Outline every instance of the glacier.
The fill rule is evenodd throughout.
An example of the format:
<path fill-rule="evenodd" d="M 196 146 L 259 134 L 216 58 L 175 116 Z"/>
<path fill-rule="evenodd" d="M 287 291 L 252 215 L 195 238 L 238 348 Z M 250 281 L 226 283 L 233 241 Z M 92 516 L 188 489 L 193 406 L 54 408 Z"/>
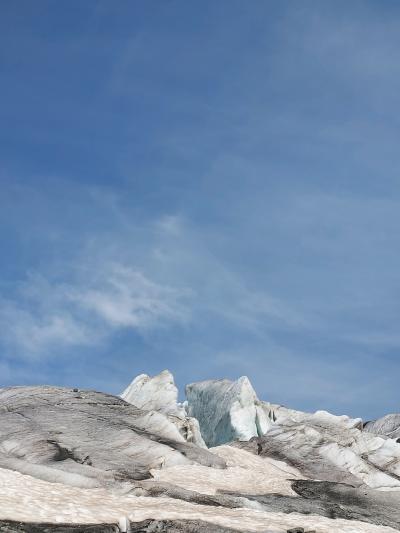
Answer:
<path fill-rule="evenodd" d="M 367 422 L 364 426 L 365 431 L 389 437 L 393 439 L 400 439 L 400 414 L 388 414 L 383 417 L 378 419 L 374 421 Z"/>
<path fill-rule="evenodd" d="M 209 380 L 186 385 L 187 408 L 188 414 L 198 420 L 203 438 L 208 446 L 215 446 L 238 439 L 247 440 L 254 436 L 262 435 L 271 427 L 272 423 L 256 394 L 249 380 L 245 375 L 234 382 L 226 379 L 220 380 Z"/>
<path fill-rule="evenodd" d="M 164 370 L 158 375 L 151 377 L 146 374 L 141 374 L 136 377 L 121 394 L 121 398 L 128 402 L 142 409 L 150 411 L 157 411 L 166 414 L 172 413 L 185 415 L 185 411 L 178 403 L 178 390 L 174 382 L 173 375 L 168 370 Z"/>
<path fill-rule="evenodd" d="M 205 443 L 201 434 L 198 419 L 187 415 L 185 404 L 178 404 L 178 390 L 175 384 L 173 376 L 168 370 L 164 370 L 158 375 L 151 377 L 146 374 L 142 374 L 136 377 L 121 394 L 121 398 L 129 403 L 152 413 L 160 413 L 165 419 L 165 423 L 170 425 L 171 434 L 178 431 L 185 441 L 190 442 L 202 447 L 206 447 Z"/>
<path fill-rule="evenodd" d="M 166 370 L 155 376 L 139 375 L 125 388 L 120 397 L 96 391 L 47 386 L 11 387 L 0 389 L 0 533 L 126 533 L 130 532 L 209 533 L 259 532 L 266 533 L 392 533 L 400 531 L 400 444 L 396 441 L 400 415 L 392 415 L 364 424 L 361 419 L 334 415 L 325 411 L 307 413 L 259 399 L 248 378 L 244 376 L 236 380 L 209 380 L 186 385 L 186 401 L 179 403 L 179 395 L 172 373 Z"/>

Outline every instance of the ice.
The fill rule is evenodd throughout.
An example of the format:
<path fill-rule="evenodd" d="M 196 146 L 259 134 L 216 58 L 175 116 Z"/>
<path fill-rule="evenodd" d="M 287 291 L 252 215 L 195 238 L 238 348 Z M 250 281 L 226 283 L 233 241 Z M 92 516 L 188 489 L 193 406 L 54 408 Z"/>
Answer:
<path fill-rule="evenodd" d="M 188 414 L 199 421 L 201 433 L 208 446 L 215 446 L 235 440 L 247 440 L 254 436 L 262 435 L 271 427 L 272 423 L 262 406 L 248 378 L 244 376 L 233 382 L 227 379 L 219 380 L 210 380 L 190 384 L 186 386 L 186 391 L 188 410 Z"/>
<path fill-rule="evenodd" d="M 169 434 L 171 438 L 183 439 L 188 442 L 192 442 L 201 447 L 206 447 L 201 434 L 198 421 L 188 416 L 184 405 L 178 403 L 178 390 L 175 384 L 173 376 L 168 370 L 164 370 L 158 375 L 151 377 L 146 374 L 142 374 L 136 377 L 122 393 L 121 398 L 133 405 L 151 413 L 158 413 L 158 418 L 159 422 Z"/>

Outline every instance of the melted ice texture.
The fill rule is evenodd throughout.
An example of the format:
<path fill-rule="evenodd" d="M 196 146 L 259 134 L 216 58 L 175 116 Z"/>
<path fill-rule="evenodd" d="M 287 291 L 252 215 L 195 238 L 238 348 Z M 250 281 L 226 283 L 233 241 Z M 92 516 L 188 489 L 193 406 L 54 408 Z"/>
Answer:
<path fill-rule="evenodd" d="M 284 533 L 290 528 L 298 527 L 323 533 L 393 533 L 398 530 L 355 520 L 334 519 L 312 514 L 268 512 L 257 502 L 248 500 L 247 507 L 234 508 L 199 504 L 163 496 L 136 496 L 134 482 L 117 485 L 110 463 L 117 473 L 132 462 L 155 482 L 206 495 L 217 495 L 227 492 L 244 495 L 279 495 L 298 498 L 292 487 L 293 480 L 323 480 L 348 484 L 394 494 L 400 490 L 400 444 L 383 432 L 397 427 L 398 420 L 393 418 L 371 425 L 368 432 L 362 430 L 361 420 L 319 411 L 313 414 L 300 412 L 259 400 L 248 379 L 208 381 L 187 385 L 187 404 L 178 404 L 178 393 L 171 374 L 165 371 L 152 378 L 143 374 L 137 377 L 121 395 L 131 406 L 118 399 L 95 393 L 70 394 L 67 390 L 45 389 L 41 392 L 3 389 L 1 416 L 10 421 L 8 434 L 4 422 L 0 432 L 0 482 L 0 519 L 30 522 L 67 523 L 111 523 L 120 524 L 145 520 L 198 520 L 241 531 Z M 64 450 L 75 452 L 75 460 L 53 462 L 54 451 L 50 439 L 53 419 L 66 423 L 55 428 L 62 435 Z M 36 402 L 32 411 L 27 410 L 24 394 Z M 251 454 L 251 437 L 260 449 Z M 92 466 L 84 462 L 87 452 L 93 460 Z M 51 418 L 62 407 L 62 418 Z M 226 444 L 236 439 L 240 441 L 236 446 Z M 24 424 L 21 434 L 14 430 Z M 199 429 L 210 449 L 206 449 Z M 372 432 L 373 427 L 379 429 L 381 434 Z"/>
<path fill-rule="evenodd" d="M 252 437 L 265 434 L 271 426 L 271 421 L 264 409 L 247 377 L 243 376 L 234 382 L 227 380 L 210 380 L 186 385 L 187 406 L 189 415 L 198 420 L 203 438 L 208 446 L 215 446 L 229 442 L 236 439 L 243 440 L 248 440 Z"/>
<path fill-rule="evenodd" d="M 394 529 L 356 521 L 332 520 L 321 516 L 275 513 L 268 513 L 254 509 L 241 508 L 232 509 L 194 504 L 164 497 L 160 506 L 160 498 L 144 497 L 117 494 L 103 489 L 81 489 L 56 483 L 50 483 L 12 471 L 0 468 L 1 514 L 3 519 L 31 522 L 74 523 L 121 523 L 126 516 L 130 521 L 137 522 L 148 519 L 170 520 L 179 519 L 199 520 L 240 530 L 285 533 L 287 529 L 301 524 L 309 529 L 315 529 L 320 533 L 395 533 Z M 233 452 L 233 462 L 237 465 L 237 455 Z M 222 450 L 223 455 L 229 455 L 229 450 Z"/>

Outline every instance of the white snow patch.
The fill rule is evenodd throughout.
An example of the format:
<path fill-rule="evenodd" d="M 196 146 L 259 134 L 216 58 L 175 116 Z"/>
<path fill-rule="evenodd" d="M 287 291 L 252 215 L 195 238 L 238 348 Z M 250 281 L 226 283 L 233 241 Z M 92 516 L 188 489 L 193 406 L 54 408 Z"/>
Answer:
<path fill-rule="evenodd" d="M 111 523 L 128 525 L 128 521 L 137 522 L 148 519 L 169 520 L 200 520 L 226 527 L 244 531 L 285 533 L 288 528 L 299 526 L 309 529 L 314 529 L 321 533 L 398 533 L 394 529 L 362 522 L 337 519 L 333 520 L 320 516 L 295 514 L 271 513 L 246 508 L 232 509 L 219 507 L 198 505 L 168 498 L 136 497 L 132 495 L 124 495 L 113 493 L 104 489 L 79 489 L 55 483 L 49 483 L 10 470 L 0 469 L 0 519 L 30 522 L 73 523 Z"/>
<path fill-rule="evenodd" d="M 229 491 L 244 494 L 267 494 L 276 493 L 293 496 L 298 496 L 291 487 L 291 479 L 302 479 L 306 478 L 299 471 L 282 462 L 267 458 L 262 458 L 246 451 L 226 446 L 221 446 L 209 450 L 226 460 L 228 467 L 223 470 L 213 469 L 197 465 L 174 466 L 150 472 L 157 481 L 172 483 L 186 489 L 208 494 L 215 494 L 219 491 Z"/>

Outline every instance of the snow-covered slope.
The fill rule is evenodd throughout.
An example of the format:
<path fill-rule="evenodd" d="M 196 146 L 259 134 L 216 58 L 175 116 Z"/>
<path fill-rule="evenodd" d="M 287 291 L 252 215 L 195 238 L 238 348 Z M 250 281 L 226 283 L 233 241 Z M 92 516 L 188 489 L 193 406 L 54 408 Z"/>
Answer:
<path fill-rule="evenodd" d="M 157 521 L 197 521 L 196 531 L 215 532 L 218 525 L 226 528 L 230 531 L 238 531 L 272 533 L 286 533 L 289 528 L 297 527 L 301 524 L 320 533 L 396 533 L 394 528 L 369 524 L 365 522 L 340 519 L 334 520 L 318 515 L 306 517 L 297 513 L 264 512 L 261 506 L 253 509 L 245 508 L 232 508 L 192 503 L 168 497 L 163 498 L 136 496 L 132 494 L 114 494 L 104 489 L 74 489 L 62 484 L 52 484 L 0 468 L 1 511 L 4 518 L 18 522 L 34 523 L 40 521 L 44 523 L 65 524 L 81 523 L 90 524 L 119 524 L 121 531 L 127 531 L 129 527 L 135 532 L 135 524 L 146 520 Z M 168 531 L 172 529 L 157 528 L 150 523 L 147 528 L 140 524 L 140 531 L 145 532 Z M 98 533 L 105 530 L 99 527 Z"/>
<path fill-rule="evenodd" d="M 259 400 L 246 377 L 234 382 L 223 380 L 190 384 L 187 389 L 189 415 L 198 415 L 205 440 L 216 447 L 208 448 L 190 442 L 178 421 L 190 420 L 183 406 L 178 404 L 178 394 L 171 373 L 165 372 L 152 378 L 145 375 L 137 377 L 123 394 L 127 400 L 98 392 L 51 387 L 20 387 L 0 389 L 0 533 L 107 533 L 118 532 L 218 533 L 241 532 L 285 533 L 291 531 L 326 533 L 393 533 L 400 530 L 400 444 L 393 439 L 362 430 L 362 420 L 334 416 L 326 412 L 304 413 Z"/>
<path fill-rule="evenodd" d="M 142 409 L 162 414 L 168 419 L 168 423 L 172 425 L 176 428 L 186 441 L 191 442 L 202 447 L 206 447 L 200 431 L 199 424 L 196 418 L 188 416 L 184 406 L 178 403 L 178 390 L 175 384 L 173 376 L 168 370 L 164 370 L 159 374 L 153 377 L 143 374 L 137 376 L 121 394 L 121 398 L 133 405 Z"/>
<path fill-rule="evenodd" d="M 351 419 L 344 416 L 340 417 L 321 411 L 314 414 L 304 414 L 303 418 L 295 420 L 287 418 L 276 424 L 263 436 L 246 443 L 236 443 L 236 445 L 259 454 L 285 460 L 288 464 L 295 465 L 306 477 L 333 482 L 343 482 L 358 486 L 366 485 L 371 488 L 383 491 L 400 491 L 400 445 L 394 440 L 380 437 L 360 430 L 360 419 Z"/>
<path fill-rule="evenodd" d="M 397 439 L 400 438 L 400 414 L 389 414 L 374 421 L 366 423 L 364 427 L 365 431 L 380 435 L 386 436 L 393 439 Z"/>
<path fill-rule="evenodd" d="M 224 467 L 224 462 L 205 449 L 185 441 L 176 428 L 160 413 L 138 409 L 117 397 L 97 392 L 48 387 L 17 387 L 0 390 L 0 467 L 7 467 L 49 481 L 59 481 L 78 486 L 94 486 L 119 484 L 120 479 L 137 480 L 149 478 L 151 469 L 176 464 L 190 464 L 198 461 L 203 464 Z"/>

